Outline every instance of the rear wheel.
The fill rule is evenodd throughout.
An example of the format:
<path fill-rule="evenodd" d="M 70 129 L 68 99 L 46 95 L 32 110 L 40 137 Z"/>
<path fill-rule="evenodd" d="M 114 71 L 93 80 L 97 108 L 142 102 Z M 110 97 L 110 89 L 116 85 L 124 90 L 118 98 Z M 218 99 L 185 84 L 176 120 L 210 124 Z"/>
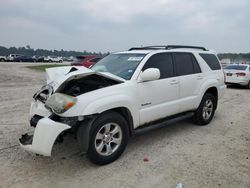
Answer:
<path fill-rule="evenodd" d="M 198 125 L 205 125 L 209 124 L 212 119 L 214 115 L 216 105 L 216 100 L 213 94 L 209 93 L 205 93 L 200 104 L 193 117 L 194 123 Z"/>
<path fill-rule="evenodd" d="M 96 164 L 103 165 L 110 163 L 118 159 L 125 149 L 127 144 L 128 136 L 128 128 L 126 120 L 119 114 L 115 112 L 108 112 L 103 114 L 92 124 L 92 128 L 90 132 L 90 138 L 88 154 L 89 158 L 92 162 Z"/>
<path fill-rule="evenodd" d="M 249 80 L 247 87 L 246 85 L 247 89 L 250 89 L 250 82 Z"/>

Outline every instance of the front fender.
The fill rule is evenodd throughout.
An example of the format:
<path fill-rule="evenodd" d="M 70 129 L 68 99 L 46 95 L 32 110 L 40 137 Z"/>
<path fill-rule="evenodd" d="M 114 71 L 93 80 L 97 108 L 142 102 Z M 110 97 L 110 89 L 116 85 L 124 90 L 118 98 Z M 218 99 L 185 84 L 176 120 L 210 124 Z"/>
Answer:
<path fill-rule="evenodd" d="M 108 110 L 120 107 L 124 107 L 127 108 L 130 112 L 133 118 L 133 123 L 134 127 L 138 126 L 139 124 L 139 112 L 136 107 L 137 102 L 136 101 L 136 100 L 124 95 L 113 95 L 100 99 L 96 100 L 85 107 L 82 113 L 82 114 L 87 115 L 95 114 L 97 113 L 101 113 Z"/>

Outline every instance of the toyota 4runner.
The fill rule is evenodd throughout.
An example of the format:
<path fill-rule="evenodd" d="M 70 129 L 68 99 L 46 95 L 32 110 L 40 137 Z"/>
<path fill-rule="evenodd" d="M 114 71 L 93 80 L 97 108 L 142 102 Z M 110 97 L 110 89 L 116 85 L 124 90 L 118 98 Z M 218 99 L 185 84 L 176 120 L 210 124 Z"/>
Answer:
<path fill-rule="evenodd" d="M 135 48 L 126 51 L 113 53 L 103 58 L 89 69 L 84 67 L 70 67 L 50 68 L 46 70 L 47 84 L 34 94 L 30 110 L 30 125 L 35 128 L 33 135 L 25 134 L 20 138 L 20 144 L 25 150 L 46 156 L 50 156 L 54 143 L 61 140 L 68 133 L 73 133 L 76 137 L 81 151 L 87 153 L 91 161 L 101 165 L 109 163 L 117 159 L 123 152 L 127 144 L 129 137 L 157 128 L 182 119 L 191 117 L 196 125 L 207 125 L 213 118 L 218 102 L 225 90 L 224 75 L 217 57 L 215 53 L 202 47 L 170 45 L 172 46 L 154 46 Z"/>

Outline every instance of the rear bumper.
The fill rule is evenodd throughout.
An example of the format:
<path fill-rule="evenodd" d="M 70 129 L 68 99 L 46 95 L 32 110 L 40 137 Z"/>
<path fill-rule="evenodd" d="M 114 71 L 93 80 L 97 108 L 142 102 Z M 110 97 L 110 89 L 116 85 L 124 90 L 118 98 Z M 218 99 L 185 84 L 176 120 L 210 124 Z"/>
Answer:
<path fill-rule="evenodd" d="M 248 84 L 249 80 L 246 78 L 234 78 L 226 77 L 226 84 L 236 84 L 240 85 L 245 86 Z"/>
<path fill-rule="evenodd" d="M 56 122 L 48 118 L 41 118 L 43 119 L 39 120 L 36 126 L 34 133 L 34 135 L 28 135 L 26 134 L 22 136 L 19 140 L 20 145 L 24 150 L 46 156 L 51 156 L 51 154 L 52 148 L 57 137 L 64 131 L 71 128 L 69 125 L 62 123 Z"/>

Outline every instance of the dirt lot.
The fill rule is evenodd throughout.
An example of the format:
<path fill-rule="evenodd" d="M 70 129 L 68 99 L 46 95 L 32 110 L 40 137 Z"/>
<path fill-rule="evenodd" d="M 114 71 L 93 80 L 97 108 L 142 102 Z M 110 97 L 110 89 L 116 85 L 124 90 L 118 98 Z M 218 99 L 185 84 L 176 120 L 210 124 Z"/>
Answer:
<path fill-rule="evenodd" d="M 174 188 L 177 183 L 182 183 L 184 187 L 195 188 L 207 187 L 212 188 L 221 187 L 230 188 L 241 187 L 250 188 L 250 90 L 235 88 L 227 89 L 225 96 L 220 102 L 214 120 L 207 126 L 201 127 L 193 125 L 189 120 L 174 124 L 158 130 L 131 139 L 126 150 L 120 159 L 109 165 L 103 166 L 92 165 L 85 156 L 81 156 L 76 145 L 75 140 L 69 137 L 64 143 L 55 145 L 52 158 L 34 155 L 22 150 L 18 144 L 18 139 L 21 134 L 30 129 L 28 125 L 29 106 L 34 92 L 40 88 L 45 82 L 45 74 L 41 72 L 35 72 L 28 69 L 21 64 L 13 64 L 1 63 L 0 69 L 0 187 L 115 187 L 155 187 Z M 149 158 L 148 162 L 143 161 L 144 156 Z"/>

